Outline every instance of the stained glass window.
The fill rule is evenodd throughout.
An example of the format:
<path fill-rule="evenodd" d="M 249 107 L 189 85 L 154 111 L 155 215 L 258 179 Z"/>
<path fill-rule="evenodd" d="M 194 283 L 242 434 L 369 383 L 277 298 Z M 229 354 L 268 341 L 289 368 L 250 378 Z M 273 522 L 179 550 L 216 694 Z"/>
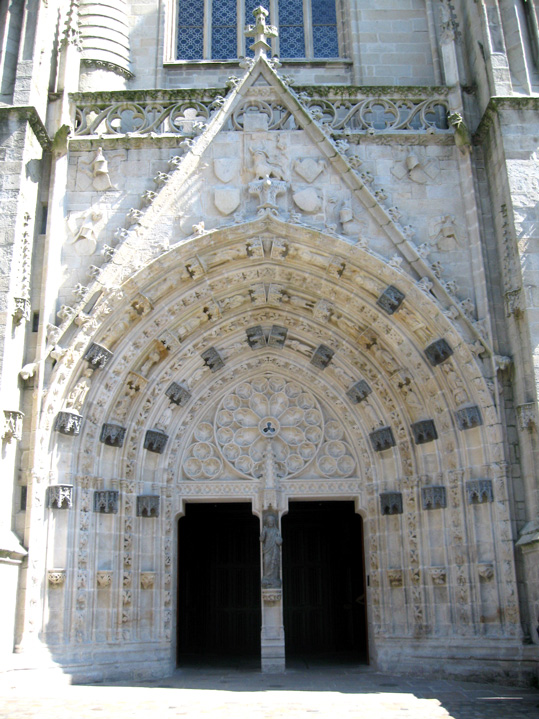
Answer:
<path fill-rule="evenodd" d="M 250 55 L 249 49 L 255 38 L 243 38 L 243 26 L 254 23 L 253 10 L 261 4 L 259 0 L 179 0 L 178 9 L 177 57 L 182 60 L 198 60 L 203 59 L 232 60 L 244 54 Z M 339 56 L 337 25 L 336 0 L 268 0 L 267 6 L 271 8 L 272 16 L 268 21 L 278 25 L 279 33 L 278 47 L 280 57 L 284 59 L 335 58 Z"/>

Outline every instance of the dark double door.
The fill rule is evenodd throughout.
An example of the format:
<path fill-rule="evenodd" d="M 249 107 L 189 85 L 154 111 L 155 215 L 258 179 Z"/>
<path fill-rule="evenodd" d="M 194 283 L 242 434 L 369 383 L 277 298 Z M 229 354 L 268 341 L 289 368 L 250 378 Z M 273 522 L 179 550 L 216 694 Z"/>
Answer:
<path fill-rule="evenodd" d="M 178 610 L 178 659 L 180 663 L 229 657 L 255 658 L 260 656 L 260 635 L 261 625 L 259 519 L 254 516 L 249 503 L 187 504 L 185 516 L 179 521 Z M 363 553 L 361 518 L 355 514 L 352 502 L 293 502 L 282 521 L 283 547 L 283 591 L 286 656 L 317 656 L 333 661 L 345 658 L 360 661 L 367 659 L 365 610 L 362 561 Z"/>

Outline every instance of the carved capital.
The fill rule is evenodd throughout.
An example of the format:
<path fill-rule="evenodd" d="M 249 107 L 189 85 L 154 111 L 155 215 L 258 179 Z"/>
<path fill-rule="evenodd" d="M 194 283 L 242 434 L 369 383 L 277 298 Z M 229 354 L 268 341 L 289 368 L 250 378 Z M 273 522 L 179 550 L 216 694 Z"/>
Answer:
<path fill-rule="evenodd" d="M 65 584 L 66 574 L 66 569 L 54 569 L 47 572 L 47 576 L 48 584 L 52 587 L 57 588 L 62 586 Z"/>

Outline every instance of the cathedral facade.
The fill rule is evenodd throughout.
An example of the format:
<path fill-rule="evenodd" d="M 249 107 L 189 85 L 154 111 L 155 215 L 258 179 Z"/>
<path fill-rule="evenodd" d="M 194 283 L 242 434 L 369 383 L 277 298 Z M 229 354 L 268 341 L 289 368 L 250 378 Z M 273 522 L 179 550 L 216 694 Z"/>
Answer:
<path fill-rule="evenodd" d="M 539 298 L 539 11 L 534 0 L 271 0 L 265 8 L 250 0 L 9 0 L 0 9 L 0 206 L 0 338 L 2 434 L 0 569 L 3 584 L 2 661 L 56 668 L 80 681 L 165 675 L 184 662 L 250 656 L 265 671 L 282 671 L 293 656 L 345 659 L 392 671 L 537 681 L 539 653 L 539 488 L 537 479 Z"/>

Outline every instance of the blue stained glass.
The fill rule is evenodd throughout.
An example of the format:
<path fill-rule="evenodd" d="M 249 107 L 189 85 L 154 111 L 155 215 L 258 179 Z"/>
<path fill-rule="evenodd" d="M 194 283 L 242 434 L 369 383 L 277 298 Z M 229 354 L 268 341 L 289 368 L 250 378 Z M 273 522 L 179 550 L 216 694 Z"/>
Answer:
<path fill-rule="evenodd" d="M 212 5 L 212 27 L 223 26 L 236 26 L 236 0 L 213 0 Z"/>
<path fill-rule="evenodd" d="M 336 11 L 335 2 L 332 0 L 311 0 L 312 16 L 312 20 L 313 26 L 320 25 L 336 25 Z"/>
<path fill-rule="evenodd" d="M 337 30 L 335 25 L 319 25 L 317 26 L 313 26 L 313 36 L 314 58 L 335 58 L 339 56 Z"/>
<path fill-rule="evenodd" d="M 280 27 L 292 25 L 298 25 L 303 26 L 303 0 L 279 0 L 278 4 L 279 22 Z M 327 2 L 327 0 L 322 0 L 322 2 Z"/>
<path fill-rule="evenodd" d="M 279 37 L 280 57 L 285 58 L 305 58 L 305 45 L 304 30 L 303 26 L 286 26 L 280 25 Z"/>
<path fill-rule="evenodd" d="M 190 27 L 197 26 L 203 27 L 204 9 L 204 0 L 180 0 L 178 14 L 178 23 L 179 27 L 186 26 Z"/>
<path fill-rule="evenodd" d="M 254 19 L 253 10 L 262 4 L 259 0 L 245 0 L 245 20 L 246 24 L 254 24 Z"/>
<path fill-rule="evenodd" d="M 203 27 L 180 27 L 178 30 L 178 58 L 185 60 L 193 60 L 202 59 L 203 55 Z"/>
<path fill-rule="evenodd" d="M 237 37 L 236 26 L 232 27 L 224 27 L 212 28 L 212 58 L 222 60 L 237 58 Z"/>

